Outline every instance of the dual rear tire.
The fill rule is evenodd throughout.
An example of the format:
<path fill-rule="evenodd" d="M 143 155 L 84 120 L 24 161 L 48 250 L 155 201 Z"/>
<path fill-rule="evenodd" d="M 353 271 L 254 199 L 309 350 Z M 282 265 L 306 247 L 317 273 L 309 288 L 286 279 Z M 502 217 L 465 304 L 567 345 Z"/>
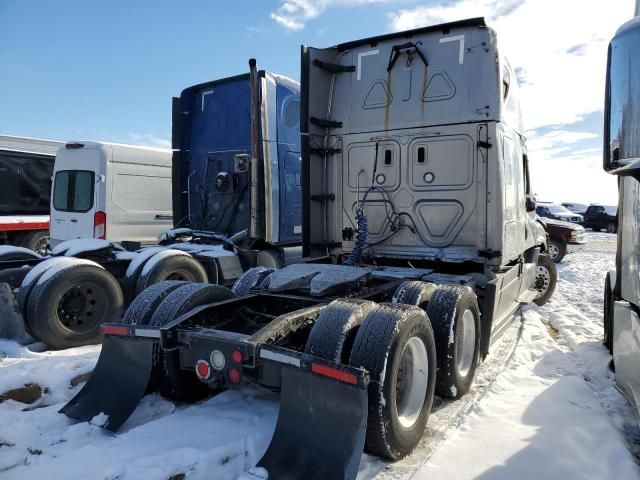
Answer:
<path fill-rule="evenodd" d="M 340 299 L 334 301 L 324 308 L 316 319 L 308 338 L 305 352 L 332 362 L 340 363 L 367 370 L 370 376 L 368 391 L 368 416 L 365 449 L 368 453 L 392 460 L 398 460 L 414 450 L 424 433 L 435 395 L 458 398 L 469 391 L 479 359 L 480 315 L 475 295 L 469 287 L 437 286 L 429 283 L 413 281 L 403 283 L 393 296 L 394 303 L 377 304 L 366 300 Z"/>

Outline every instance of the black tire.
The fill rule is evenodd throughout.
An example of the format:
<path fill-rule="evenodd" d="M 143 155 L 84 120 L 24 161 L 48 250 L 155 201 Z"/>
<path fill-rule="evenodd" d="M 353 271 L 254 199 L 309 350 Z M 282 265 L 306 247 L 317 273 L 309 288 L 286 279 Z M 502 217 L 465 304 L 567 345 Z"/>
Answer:
<path fill-rule="evenodd" d="M 212 391 L 207 385 L 199 380 L 194 372 L 180 368 L 179 356 L 177 350 L 166 352 L 161 352 L 160 359 L 161 369 L 155 369 L 153 382 L 157 391 L 164 397 L 181 402 L 194 402 L 211 395 Z M 236 296 L 227 288 L 219 285 L 203 284 L 188 284 L 181 286 L 169 293 L 156 309 L 149 324 L 155 326 L 163 326 L 192 309 L 196 307 L 207 303 L 229 299 Z"/>
<path fill-rule="evenodd" d="M 195 259 L 188 254 L 175 250 L 165 250 L 151 257 L 145 264 L 138 277 L 136 285 L 136 296 L 144 290 L 152 285 L 161 281 L 169 280 L 182 281 L 193 283 L 206 283 L 208 280 L 207 274 L 203 266 Z"/>
<path fill-rule="evenodd" d="M 538 296 L 533 300 L 537 305 L 541 306 L 547 303 L 551 298 L 555 290 L 557 282 L 557 271 L 555 265 L 548 255 L 540 254 L 538 258 L 536 273 L 535 289 L 539 292 Z M 548 276 L 545 274 L 543 270 L 548 271 Z"/>
<path fill-rule="evenodd" d="M 42 256 L 46 255 L 48 246 L 49 238 L 49 234 L 48 230 L 37 230 L 39 231 L 34 231 L 23 234 L 20 240 L 20 246 L 27 248 Z"/>
<path fill-rule="evenodd" d="M 560 239 L 555 238 L 551 238 L 549 241 L 548 255 L 555 264 L 561 262 L 566 254 L 567 246 L 566 242 Z"/>
<path fill-rule="evenodd" d="M 605 278 L 604 295 L 603 317 L 604 337 L 603 342 L 610 354 L 613 354 L 613 304 L 615 300 L 613 290 L 609 273 L 607 273 Z"/>
<path fill-rule="evenodd" d="M 609 222 L 606 226 L 606 232 L 609 233 L 616 233 L 617 229 L 617 225 L 613 222 Z"/>
<path fill-rule="evenodd" d="M 322 309 L 311 330 L 306 343 L 305 353 L 327 360 L 338 363 L 348 363 L 355 336 L 366 314 L 376 306 L 375 302 L 353 299 L 337 299 Z"/>
<path fill-rule="evenodd" d="M 430 323 L 424 311 L 417 307 L 394 304 L 381 304 L 368 313 L 356 336 L 349 362 L 351 366 L 367 369 L 371 379 L 368 389 L 368 413 L 365 452 L 396 461 L 412 452 L 418 444 L 424 433 L 433 402 L 436 373 L 436 357 L 433 333 Z M 420 394 L 409 404 L 415 406 L 415 413 L 404 420 L 397 412 L 406 408 L 405 387 Z M 415 351 L 423 351 L 424 363 L 414 358 L 412 363 L 407 362 L 405 351 L 409 354 Z M 404 371 L 410 365 L 415 365 L 410 374 Z M 399 377 L 401 365 L 404 370 Z"/>
<path fill-rule="evenodd" d="M 405 281 L 397 288 L 392 298 L 392 303 L 412 305 L 425 309 L 427 304 L 436 290 L 438 286 L 432 283 L 417 281 Z"/>
<path fill-rule="evenodd" d="M 162 281 L 151 286 L 143 291 L 131 302 L 124 315 L 122 323 L 134 325 L 148 325 L 156 309 L 165 298 L 172 292 L 178 288 L 189 283 L 182 281 Z"/>
<path fill-rule="evenodd" d="M 234 298 L 235 294 L 229 289 L 223 286 L 211 284 L 195 283 L 188 283 L 171 292 L 160 304 L 154 313 L 149 324 L 153 326 L 163 326 L 192 309 L 201 305 Z"/>
<path fill-rule="evenodd" d="M 161 247 L 157 246 L 143 249 L 131 260 L 125 273 L 122 283 L 123 292 L 127 305 L 135 298 L 138 278 L 146 262 L 154 255 L 161 251 L 166 250 L 166 247 Z"/>
<path fill-rule="evenodd" d="M 427 315 L 431 322 L 434 333 L 437 357 L 437 364 L 436 395 L 443 397 L 459 398 L 469 391 L 474 378 L 479 359 L 480 343 L 480 313 L 476 296 L 470 288 L 450 285 L 441 285 L 434 293 L 426 309 Z"/>
<path fill-rule="evenodd" d="M 105 322 L 116 322 L 120 321 L 123 305 L 122 292 L 117 281 L 109 272 L 98 266 L 85 263 L 79 263 L 64 267 L 45 280 L 42 276 L 31 292 L 28 299 L 26 321 L 35 338 L 42 341 L 55 350 L 97 343 L 101 340 L 100 325 Z"/>
<path fill-rule="evenodd" d="M 266 279 L 274 270 L 273 268 L 261 267 L 255 267 L 249 269 L 238 277 L 234 283 L 231 289 L 237 296 L 243 296 L 249 294 L 252 289 L 261 287 Z"/>
<path fill-rule="evenodd" d="M 50 268 L 55 265 L 67 264 L 70 265 L 78 263 L 77 259 L 66 257 L 55 257 L 43 261 L 34 266 L 24 278 L 18 290 L 16 299 L 19 310 L 24 320 L 26 331 L 32 336 L 33 336 L 26 320 L 27 316 L 27 306 L 29 297 L 33 288 L 37 283 L 41 276 Z"/>

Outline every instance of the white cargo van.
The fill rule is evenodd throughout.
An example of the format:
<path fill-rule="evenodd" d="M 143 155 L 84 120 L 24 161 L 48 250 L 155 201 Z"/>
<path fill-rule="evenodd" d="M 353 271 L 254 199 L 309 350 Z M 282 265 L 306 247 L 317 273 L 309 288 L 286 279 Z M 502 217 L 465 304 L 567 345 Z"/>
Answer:
<path fill-rule="evenodd" d="M 66 240 L 82 238 L 99 238 L 117 242 L 125 240 L 146 243 L 155 243 L 161 233 L 172 228 L 171 164 L 171 150 L 108 143 L 84 141 L 67 143 L 59 149 L 55 160 L 51 201 L 50 242 L 51 248 Z"/>

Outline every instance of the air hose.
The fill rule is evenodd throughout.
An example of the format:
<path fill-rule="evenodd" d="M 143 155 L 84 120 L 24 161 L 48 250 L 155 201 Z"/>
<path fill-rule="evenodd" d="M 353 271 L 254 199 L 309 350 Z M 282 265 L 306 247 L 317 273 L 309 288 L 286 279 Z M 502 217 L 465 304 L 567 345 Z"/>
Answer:
<path fill-rule="evenodd" d="M 356 240 L 353 248 L 349 255 L 343 264 L 353 266 L 357 264 L 365 248 L 368 235 L 368 228 L 367 219 L 362 208 L 357 208 L 355 216 L 357 227 L 356 236 Z"/>

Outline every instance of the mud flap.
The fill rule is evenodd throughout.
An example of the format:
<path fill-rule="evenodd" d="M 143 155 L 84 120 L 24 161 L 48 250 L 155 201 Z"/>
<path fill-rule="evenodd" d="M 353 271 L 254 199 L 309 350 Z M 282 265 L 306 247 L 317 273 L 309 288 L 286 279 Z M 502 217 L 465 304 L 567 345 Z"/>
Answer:
<path fill-rule="evenodd" d="M 279 416 L 274 434 L 266 452 L 257 465 L 269 471 L 269 480 L 350 480 L 356 478 L 365 442 L 367 415 L 367 390 L 361 376 L 355 384 L 312 373 L 304 368 L 283 366 Z M 362 370 L 350 369 L 362 374 Z"/>
<path fill-rule="evenodd" d="M 6 283 L 0 283 L 0 338 L 14 340 L 21 344 L 25 345 L 36 342 L 27 332 L 25 328 L 25 324 L 10 286 Z"/>
<path fill-rule="evenodd" d="M 123 424 L 135 409 L 145 393 L 151 377 L 153 366 L 153 349 L 154 345 L 153 341 L 124 337 L 114 337 L 106 336 L 103 341 L 101 353 L 97 365 L 86 384 L 78 394 L 59 411 L 70 417 L 83 421 L 89 421 L 97 415 L 104 413 L 108 418 L 103 427 L 114 432 Z"/>

